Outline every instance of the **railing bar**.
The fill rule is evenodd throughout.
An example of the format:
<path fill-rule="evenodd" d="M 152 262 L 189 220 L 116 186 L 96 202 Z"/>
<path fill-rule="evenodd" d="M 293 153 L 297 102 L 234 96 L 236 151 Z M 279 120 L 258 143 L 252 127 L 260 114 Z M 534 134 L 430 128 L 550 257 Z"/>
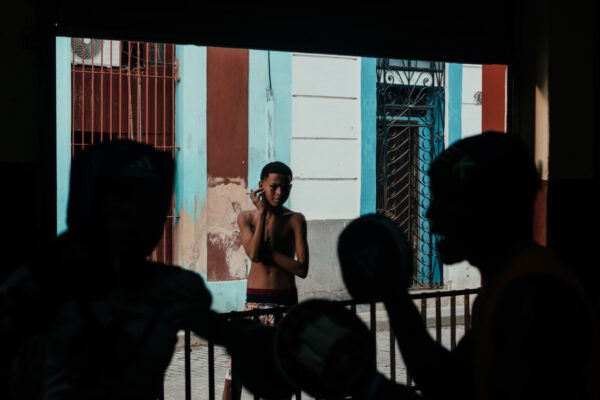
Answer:
<path fill-rule="evenodd" d="M 376 303 L 370 303 L 370 328 L 371 334 L 375 335 L 376 331 Z"/>
<path fill-rule="evenodd" d="M 235 366 L 235 361 L 233 357 L 231 359 L 231 398 L 234 400 L 240 400 L 241 398 L 241 389 Z"/>
<path fill-rule="evenodd" d="M 475 294 L 479 293 L 480 289 L 465 289 L 465 290 L 439 291 L 435 291 L 419 293 L 413 293 L 409 296 L 414 299 L 433 298 L 441 296 L 462 295 L 471 294 Z"/>
<path fill-rule="evenodd" d="M 451 296 L 450 312 L 451 316 L 450 315 L 451 321 L 450 320 L 451 333 L 450 331 L 451 337 L 451 350 L 455 349 L 456 345 L 456 298 L 455 296 Z"/>
<path fill-rule="evenodd" d="M 149 62 L 150 47 L 150 43 L 146 41 L 146 51 L 145 58 L 146 56 L 145 73 L 146 82 L 145 89 L 145 108 L 144 106 L 145 114 L 145 122 L 146 138 L 145 143 L 149 145 L 149 85 L 149 81 L 150 67 Z"/>
<path fill-rule="evenodd" d="M 119 65 L 119 69 L 118 78 L 119 76 L 118 86 L 119 90 L 118 91 L 118 138 L 121 139 L 122 133 L 122 78 L 122 66 L 120 62 Z M 122 41 L 120 45 L 121 47 L 122 45 Z"/>
<path fill-rule="evenodd" d="M 215 400 L 215 373 L 214 350 L 214 343 L 211 339 L 208 342 L 208 377 L 209 383 L 208 381 L 209 391 L 209 400 Z"/>
<path fill-rule="evenodd" d="M 158 399 L 160 400 L 164 400 L 164 379 L 161 383 L 158 395 Z"/>
<path fill-rule="evenodd" d="M 84 38 L 81 38 L 81 58 L 82 62 L 81 67 L 81 78 L 82 86 L 81 94 L 82 92 L 81 103 L 81 131 L 82 135 L 81 140 L 81 149 L 83 150 L 85 146 L 85 132 L 86 128 L 85 123 L 85 76 L 84 72 L 85 68 L 85 45 Z"/>
<path fill-rule="evenodd" d="M 92 52 L 91 65 L 91 119 L 90 126 L 91 144 L 94 145 L 94 131 L 95 125 L 94 127 L 95 107 L 95 98 L 94 94 L 95 84 L 95 64 L 94 66 L 95 43 L 92 38 L 91 45 Z"/>
<path fill-rule="evenodd" d="M 154 43 L 155 54 L 154 72 L 153 76 L 154 80 L 154 146 L 157 147 L 158 125 L 158 69 L 157 65 L 158 59 L 158 43 Z"/>
<path fill-rule="evenodd" d="M 435 300 L 435 310 L 436 314 L 435 318 L 436 330 L 436 342 L 440 344 L 442 343 L 442 326 L 441 305 L 441 297 L 437 297 Z"/>
<path fill-rule="evenodd" d="M 377 354 L 377 347 L 376 334 L 377 330 L 376 309 L 376 303 L 372 302 L 374 303 L 370 303 L 370 331 L 373 338 L 373 341 L 375 345 L 375 354 Z"/>
<path fill-rule="evenodd" d="M 100 75 L 100 141 L 102 142 L 104 138 L 104 95 L 103 91 L 104 79 L 105 72 L 104 71 L 104 40 L 101 41 L 100 63 L 102 68 Z"/>
<path fill-rule="evenodd" d="M 189 329 L 185 329 L 185 341 L 184 345 L 185 349 L 184 351 L 185 363 L 185 400 L 191 400 L 191 335 Z"/>
<path fill-rule="evenodd" d="M 389 326 L 390 356 L 390 377 L 393 382 L 396 382 L 396 363 L 395 342 L 395 337 L 394 332 L 391 326 Z"/>
<path fill-rule="evenodd" d="M 423 318 L 423 323 L 425 324 L 425 328 L 427 328 L 427 298 L 423 297 L 421 297 L 421 318 Z M 412 386 L 413 382 L 412 377 L 408 371 L 407 369 L 406 374 L 407 380 L 407 384 L 408 386 Z"/>
<path fill-rule="evenodd" d="M 176 97 L 175 93 L 176 73 L 176 48 L 174 43 L 171 46 L 172 51 L 171 80 L 172 91 L 171 102 L 171 130 L 170 134 L 171 140 L 171 147 L 173 148 L 175 145 L 175 136 L 176 132 L 175 127 L 175 103 Z M 176 155 L 171 151 L 173 157 Z"/>
<path fill-rule="evenodd" d="M 72 107 L 71 118 L 71 126 L 72 130 L 71 135 L 71 154 L 73 158 L 75 151 L 75 101 L 76 97 L 75 88 L 76 87 L 75 82 L 75 51 L 72 51 L 71 79 L 71 103 Z"/>
<path fill-rule="evenodd" d="M 135 117 L 137 132 L 136 137 L 139 142 L 143 142 L 142 125 L 142 95 L 141 91 L 142 85 L 142 77 L 140 71 L 141 71 L 140 58 L 140 42 L 136 42 L 138 60 L 136 66 L 137 71 L 136 92 L 136 108 Z"/>
<path fill-rule="evenodd" d="M 127 78 L 127 139 L 133 140 L 133 126 L 132 117 L 133 119 L 131 88 L 131 41 L 128 41 L 128 55 Z"/>
<path fill-rule="evenodd" d="M 464 322 L 465 334 L 470 328 L 470 318 L 471 320 L 470 313 L 470 295 L 465 293 L 464 298 Z"/>
<path fill-rule="evenodd" d="M 159 260 L 162 262 L 166 264 L 170 264 L 169 263 L 167 259 L 167 244 L 166 246 L 167 238 L 167 229 L 163 229 L 163 233 L 162 242 L 163 245 L 162 260 Z"/>
<path fill-rule="evenodd" d="M 167 135 L 166 128 L 166 91 L 167 73 L 166 69 L 167 67 L 165 62 L 163 65 L 163 77 L 162 81 L 163 85 L 163 108 L 162 117 L 163 127 L 162 134 L 163 138 L 162 149 L 165 150 L 166 140 L 166 133 Z M 167 50 L 167 44 L 163 42 L 163 57 L 165 61 L 166 61 Z"/>
<path fill-rule="evenodd" d="M 114 75 L 113 70 L 113 42 L 111 39 L 110 44 L 110 52 L 109 83 L 109 140 L 112 140 L 113 132 L 113 103 L 112 99 L 113 75 Z"/>

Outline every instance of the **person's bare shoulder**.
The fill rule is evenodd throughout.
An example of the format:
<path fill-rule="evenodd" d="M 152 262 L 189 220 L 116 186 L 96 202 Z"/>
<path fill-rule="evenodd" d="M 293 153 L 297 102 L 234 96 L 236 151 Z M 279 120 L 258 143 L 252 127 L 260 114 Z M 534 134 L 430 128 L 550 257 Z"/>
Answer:
<path fill-rule="evenodd" d="M 303 214 L 299 212 L 295 212 L 291 210 L 289 210 L 290 214 L 290 224 L 299 226 L 301 227 L 306 226 L 306 220 Z"/>
<path fill-rule="evenodd" d="M 257 210 L 246 210 L 239 213 L 237 218 L 238 224 L 239 225 L 243 224 L 247 225 L 254 226 L 254 221 L 258 218 L 258 214 Z"/>
<path fill-rule="evenodd" d="M 294 217 L 299 215 L 303 217 L 304 216 L 300 213 L 284 207 L 283 210 L 282 216 Z"/>

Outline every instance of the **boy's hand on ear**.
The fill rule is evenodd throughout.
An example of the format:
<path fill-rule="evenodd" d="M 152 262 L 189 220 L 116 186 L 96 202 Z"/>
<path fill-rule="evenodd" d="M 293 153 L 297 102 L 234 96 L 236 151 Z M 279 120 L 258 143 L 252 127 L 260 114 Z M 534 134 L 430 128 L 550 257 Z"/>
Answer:
<path fill-rule="evenodd" d="M 264 197 L 261 195 L 264 193 L 264 189 L 260 188 L 253 190 L 250 193 L 250 197 L 253 203 L 259 212 L 264 212 L 262 211 L 266 210 Z"/>

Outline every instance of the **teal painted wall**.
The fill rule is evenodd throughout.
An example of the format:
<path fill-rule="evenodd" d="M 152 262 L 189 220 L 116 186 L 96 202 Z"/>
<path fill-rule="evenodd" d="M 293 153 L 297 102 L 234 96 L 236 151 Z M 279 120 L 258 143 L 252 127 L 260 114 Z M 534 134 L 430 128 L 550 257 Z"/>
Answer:
<path fill-rule="evenodd" d="M 376 212 L 376 158 L 377 154 L 376 119 L 377 102 L 376 91 L 376 58 L 362 58 L 361 63 L 361 182 L 360 215 Z"/>
<path fill-rule="evenodd" d="M 57 208 L 57 234 L 60 234 L 67 230 L 66 220 L 69 189 L 69 181 L 71 162 L 71 96 L 72 92 L 71 83 L 71 51 L 70 38 L 58 37 L 56 39 L 56 137 L 57 159 L 57 190 L 56 194 Z"/>
<path fill-rule="evenodd" d="M 207 172 L 206 115 L 207 99 L 206 68 L 206 48 L 190 45 L 180 45 L 175 47 L 179 63 L 179 71 L 180 79 L 176 89 L 176 144 L 178 148 L 175 158 L 177 167 L 175 183 L 175 208 L 178 214 L 183 210 L 195 221 L 199 220 L 201 211 L 205 208 L 207 199 Z"/>
<path fill-rule="evenodd" d="M 240 280 L 217 282 L 207 282 L 206 274 L 202 276 L 207 284 L 207 286 L 213 297 L 212 302 L 212 309 L 217 312 L 241 311 L 246 300 L 246 294 L 247 280 Z"/>
<path fill-rule="evenodd" d="M 176 169 L 174 192 L 175 223 L 174 228 L 173 263 L 200 273 L 206 273 L 207 267 L 206 244 L 206 234 L 207 176 L 207 78 L 206 48 L 192 45 L 177 45 L 176 51 L 179 67 L 179 81 L 176 87 L 176 109 L 175 121 L 176 133 L 175 138 L 177 149 L 175 153 Z"/>
<path fill-rule="evenodd" d="M 448 69 L 447 85 L 448 101 L 448 133 L 448 146 L 461 139 L 462 125 L 462 102 L 463 68 L 463 64 L 450 63 Z"/>
<path fill-rule="evenodd" d="M 281 161 L 289 165 L 291 161 L 291 114 L 292 106 L 291 83 L 291 53 L 285 52 L 250 50 L 249 69 L 249 108 L 248 185 L 250 190 L 256 188 L 260 177 L 260 173 L 264 165 L 271 161 Z"/>

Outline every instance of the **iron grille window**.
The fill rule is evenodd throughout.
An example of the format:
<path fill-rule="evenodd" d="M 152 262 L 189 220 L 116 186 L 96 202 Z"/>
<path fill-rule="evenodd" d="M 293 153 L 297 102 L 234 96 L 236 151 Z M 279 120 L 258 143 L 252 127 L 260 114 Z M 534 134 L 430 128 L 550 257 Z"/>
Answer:
<path fill-rule="evenodd" d="M 385 214 L 393 218 L 407 234 L 414 250 L 416 270 L 412 287 L 434 288 L 442 285 L 442 264 L 435 248 L 435 236 L 429 231 L 429 223 L 425 215 L 430 200 L 429 183 L 427 172 L 431 162 L 444 148 L 444 93 L 445 67 L 444 63 L 388 59 L 377 59 L 377 212 Z"/>
<path fill-rule="evenodd" d="M 170 152 L 174 157 L 175 145 L 175 86 L 177 79 L 177 66 L 174 44 L 137 42 L 80 38 L 71 38 L 72 58 L 72 121 L 71 152 L 72 156 L 81 151 L 87 146 L 102 141 L 122 138 L 134 140 L 152 145 L 161 150 Z M 167 218 L 162 238 L 152 255 L 152 259 L 165 263 L 173 263 L 173 211 Z"/>

